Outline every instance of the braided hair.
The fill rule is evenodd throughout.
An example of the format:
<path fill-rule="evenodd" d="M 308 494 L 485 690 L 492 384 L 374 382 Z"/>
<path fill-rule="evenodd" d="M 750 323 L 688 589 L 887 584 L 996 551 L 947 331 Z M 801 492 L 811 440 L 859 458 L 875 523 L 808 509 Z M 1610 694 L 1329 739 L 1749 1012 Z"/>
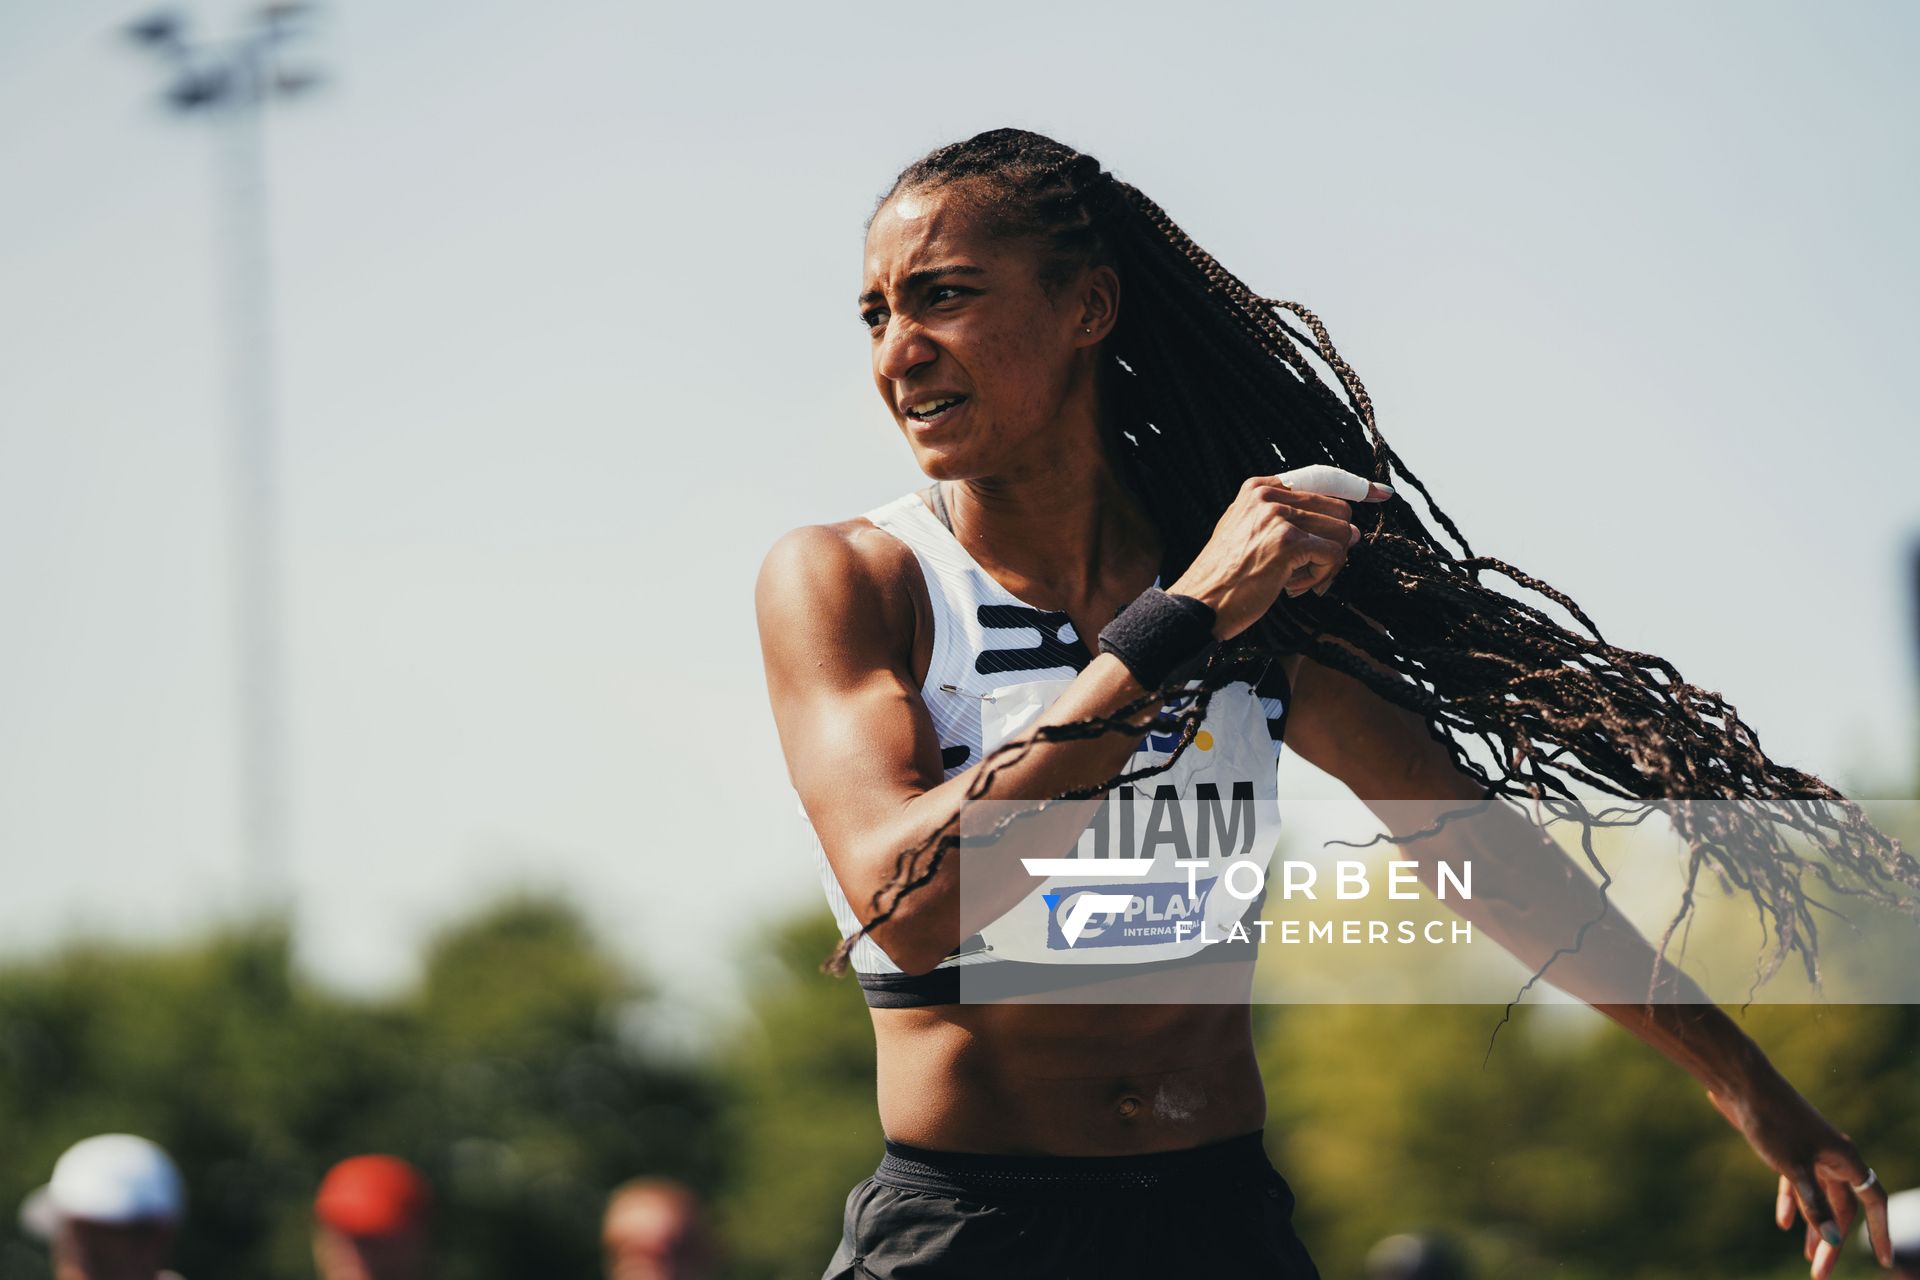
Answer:
<path fill-rule="evenodd" d="M 1611 879 L 1592 848 L 1593 828 L 1640 821 L 1661 800 L 1743 801 L 1676 808 L 1671 818 L 1690 850 L 1682 902 L 1658 943 L 1654 979 L 1675 930 L 1690 917 L 1701 871 L 1750 896 L 1773 940 L 1756 973 L 1756 988 L 1796 951 L 1818 986 L 1817 929 L 1802 880 L 1809 872 L 1830 889 L 1919 913 L 1920 864 L 1821 778 L 1774 762 L 1724 697 L 1686 681 L 1666 659 L 1610 644 L 1574 600 L 1506 562 L 1473 552 L 1464 535 L 1378 430 L 1371 398 L 1314 313 L 1299 303 L 1260 297 L 1185 234 L 1157 203 L 1086 155 L 1038 133 L 1002 127 L 934 150 L 902 171 L 874 211 L 901 192 L 938 190 L 974 214 L 987 235 L 1027 240 L 1038 249 L 1040 284 L 1050 290 L 1093 265 L 1117 270 L 1126 298 L 1102 351 L 1099 390 L 1103 444 L 1158 531 L 1170 572 L 1189 564 L 1246 478 L 1322 462 L 1420 493 L 1438 533 L 1404 501 L 1355 508 L 1363 535 L 1327 594 L 1283 598 L 1190 688 L 1160 689 L 1114 715 L 1039 730 L 989 753 L 968 789 L 969 800 L 987 796 L 996 773 L 1039 744 L 1117 732 L 1178 732 L 1185 750 L 1214 690 L 1244 676 L 1249 664 L 1297 650 L 1422 716 L 1459 768 L 1482 783 L 1488 799 L 1511 797 L 1580 824 L 1584 853 L 1606 889 Z M 825 967 L 843 973 L 854 942 L 889 919 L 959 845 L 957 817 L 917 847 L 901 851 L 864 927 L 837 947 Z M 1578 630 L 1489 582 L 1498 577 L 1559 607 Z M 1574 790 L 1578 783 L 1631 804 L 1594 813 Z M 1070 794 L 1086 796 L 1165 768 L 1164 763 Z M 1787 834 L 1809 839 L 1820 858 L 1796 855 Z M 1339 392 L 1320 377 L 1312 359 L 1333 373 Z"/>

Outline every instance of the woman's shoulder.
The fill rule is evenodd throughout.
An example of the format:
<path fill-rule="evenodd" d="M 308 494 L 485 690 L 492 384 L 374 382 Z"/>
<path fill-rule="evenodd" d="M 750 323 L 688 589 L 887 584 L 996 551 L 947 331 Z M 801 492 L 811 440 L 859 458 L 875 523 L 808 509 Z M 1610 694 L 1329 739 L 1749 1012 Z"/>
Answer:
<path fill-rule="evenodd" d="M 760 580 L 804 584 L 816 589 L 887 591 L 905 585 L 915 564 L 910 547 L 861 516 L 835 522 L 799 526 L 787 532 L 774 542 L 763 561 Z"/>
<path fill-rule="evenodd" d="M 811 635 L 858 632 L 891 645 L 905 643 L 909 652 L 920 647 L 913 643 L 930 611 L 926 589 L 911 548 L 861 516 L 845 520 L 797 527 L 782 535 L 764 557 L 755 590 L 756 608 L 764 628 L 795 629 Z"/>

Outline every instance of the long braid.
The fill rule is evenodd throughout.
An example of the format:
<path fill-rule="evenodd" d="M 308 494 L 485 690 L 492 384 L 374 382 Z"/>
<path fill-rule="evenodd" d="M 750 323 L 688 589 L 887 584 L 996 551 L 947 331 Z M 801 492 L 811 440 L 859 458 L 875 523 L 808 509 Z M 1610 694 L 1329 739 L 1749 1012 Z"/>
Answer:
<path fill-rule="evenodd" d="M 1605 888 L 1611 879 L 1592 849 L 1594 827 L 1638 823 L 1662 800 L 1746 801 L 1675 808 L 1674 826 L 1690 848 L 1683 901 L 1659 942 L 1653 983 L 1674 931 L 1690 918 L 1703 869 L 1750 896 L 1775 941 L 1756 975 L 1756 987 L 1796 951 L 1818 985 L 1817 930 L 1802 878 L 1920 915 L 1920 864 L 1821 778 L 1773 762 L 1730 703 L 1685 679 L 1664 658 L 1611 645 L 1574 600 L 1504 561 L 1479 555 L 1379 431 L 1371 398 L 1316 314 L 1297 303 L 1259 296 L 1186 235 L 1156 203 L 1085 155 L 1037 133 L 1000 128 L 936 150 L 902 172 L 880 204 L 903 190 L 943 189 L 981 215 L 989 235 L 1027 238 L 1042 247 L 1041 282 L 1048 287 L 1095 263 L 1114 266 L 1124 282 L 1125 304 L 1103 347 L 1100 397 L 1107 446 L 1158 530 L 1169 568 L 1190 563 L 1245 479 L 1322 461 L 1418 493 L 1453 550 L 1402 501 L 1365 509 L 1363 535 L 1327 594 L 1284 599 L 1210 663 L 1196 690 L 1160 689 L 1111 716 L 1045 728 L 987 754 L 967 794 L 986 797 L 998 772 L 1038 744 L 1114 733 L 1178 732 L 1184 751 L 1216 690 L 1283 652 L 1299 651 L 1423 717 L 1456 764 L 1488 790 L 1582 825 L 1582 848 Z M 864 927 L 839 945 L 825 967 L 841 973 L 858 939 L 893 917 L 904 897 L 930 881 L 959 841 L 957 817 L 919 846 L 901 851 Z M 1498 577 L 1558 607 L 1581 631 L 1482 580 Z M 1575 783 L 1634 804 L 1595 814 L 1578 797 Z M 1803 860 L 1787 843 L 1788 832 L 1810 839 L 1821 858 Z M 1074 795 L 1094 794 L 1158 769 L 1124 775 Z M 1314 360 L 1332 371 L 1338 391 L 1316 372 Z"/>

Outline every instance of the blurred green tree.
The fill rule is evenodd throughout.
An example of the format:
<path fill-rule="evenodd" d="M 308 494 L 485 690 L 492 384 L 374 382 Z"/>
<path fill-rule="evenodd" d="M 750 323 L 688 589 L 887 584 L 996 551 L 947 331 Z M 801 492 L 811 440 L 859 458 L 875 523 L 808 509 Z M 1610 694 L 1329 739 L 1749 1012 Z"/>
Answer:
<path fill-rule="evenodd" d="M 721 1224 L 739 1276 L 753 1280 L 816 1280 L 839 1240 L 845 1199 L 854 1185 L 872 1173 L 881 1153 L 882 1134 L 876 1113 L 874 1036 L 859 986 L 851 978 L 835 979 L 818 969 L 839 939 L 830 916 L 818 909 L 774 932 L 770 946 L 749 961 L 755 995 L 751 1019 L 718 1065 L 730 1099 L 723 1142 L 736 1159 L 735 1174 L 723 1193 Z"/>
<path fill-rule="evenodd" d="M 1688 1076 L 1601 1016 L 1577 1005 L 1520 1008 L 1486 1053 L 1498 1006 L 1293 1006 L 1262 1009 L 1259 1039 L 1270 1099 L 1269 1150 L 1298 1195 L 1297 1222 L 1326 1275 L 1358 1275 L 1367 1246 L 1396 1230 L 1439 1229 L 1466 1247 L 1481 1278 L 1551 1274 L 1571 1280 L 1748 1280 L 1805 1275 L 1798 1238 L 1770 1225 L 1774 1179 Z M 1861 1141 L 1890 1187 L 1920 1182 L 1920 1011 L 1910 1006 L 1755 1006 L 1742 1023 L 1785 1073 L 1831 1120 Z M 1855 1257 L 1859 1275 L 1876 1270 L 1865 1257 Z"/>
<path fill-rule="evenodd" d="M 697 1071 L 651 1061 L 621 1032 L 644 993 L 568 908 L 555 901 L 519 897 L 448 929 L 431 945 L 420 989 L 394 1001 L 341 1000 L 303 980 L 291 967 L 287 931 L 278 925 L 230 932 L 202 944 L 168 949 L 88 945 L 0 973 L 0 1205 L 17 1205 L 69 1143 L 94 1132 L 126 1130 L 154 1137 L 180 1162 L 193 1198 L 176 1265 L 191 1279 L 311 1275 L 309 1204 L 320 1177 L 334 1160 L 365 1151 L 388 1151 L 418 1163 L 435 1185 L 438 1274 L 449 1280 L 598 1275 L 598 1216 L 607 1189 L 635 1173 L 666 1173 L 710 1193 L 724 1174 L 716 1145 L 699 1140 L 712 1129 L 719 1098 Z M 0 1280 L 44 1280 L 45 1257 L 16 1242 L 0 1255 Z"/>

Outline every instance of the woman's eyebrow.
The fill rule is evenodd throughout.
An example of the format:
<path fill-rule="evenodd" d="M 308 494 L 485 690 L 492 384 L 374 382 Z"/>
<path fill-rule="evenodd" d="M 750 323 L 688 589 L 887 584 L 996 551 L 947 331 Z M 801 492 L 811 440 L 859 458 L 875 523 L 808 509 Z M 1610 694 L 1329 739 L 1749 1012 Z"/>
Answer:
<path fill-rule="evenodd" d="M 960 264 L 951 264 L 910 273 L 904 280 L 904 287 L 910 290 L 932 282 L 936 278 L 947 275 L 985 275 L 985 269 L 975 266 Z M 877 290 L 863 293 L 857 302 L 863 306 L 883 300 L 883 295 Z"/>

